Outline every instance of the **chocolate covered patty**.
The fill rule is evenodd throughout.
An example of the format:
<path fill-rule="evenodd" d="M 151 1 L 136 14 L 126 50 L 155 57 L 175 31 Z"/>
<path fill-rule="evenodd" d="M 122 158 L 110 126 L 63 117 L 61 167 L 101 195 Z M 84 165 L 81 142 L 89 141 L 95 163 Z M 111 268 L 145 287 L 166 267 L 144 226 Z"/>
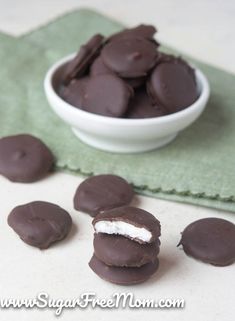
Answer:
<path fill-rule="evenodd" d="M 88 178 L 81 183 L 77 189 L 74 198 L 74 208 L 78 210 L 86 212 L 92 216 L 96 216 L 99 212 L 121 206 L 129 204 L 134 196 L 134 192 L 130 184 L 122 178 L 118 176 L 114 175 L 99 175 Z"/>
<path fill-rule="evenodd" d="M 27 134 L 23 134 L 19 135 L 5 137 L 0 139 L 0 174 L 4 176 L 10 180 L 14 182 L 20 182 L 24 183 L 33 182 L 38 180 L 43 177 L 52 169 L 54 158 L 51 152 L 48 148 L 42 141 L 35 137 Z"/>
<path fill-rule="evenodd" d="M 75 58 L 71 60 L 66 69 L 63 79 L 63 84 L 68 85 L 71 80 L 77 77 L 79 77 L 83 76 L 89 66 L 93 61 L 97 55 L 98 52 L 102 45 L 104 38 L 101 34 L 96 34 L 85 44 L 81 46 L 79 51 Z"/>
<path fill-rule="evenodd" d="M 86 111 L 97 114 L 105 116 L 114 117 L 119 117 L 125 114 L 128 106 L 129 100 L 133 93 L 132 88 L 126 84 L 123 80 L 112 74 L 105 74 L 92 77 L 88 80 L 81 98 L 81 107 Z"/>
<path fill-rule="evenodd" d="M 195 74 L 194 70 L 182 59 L 164 53 L 159 50 L 159 43 L 153 38 L 156 31 L 154 26 L 142 24 L 134 28 L 126 29 L 112 35 L 105 39 L 100 35 L 96 35 L 87 42 L 80 50 L 78 54 L 68 65 L 65 75 L 61 76 L 61 83 L 67 87 L 60 92 L 57 88 L 57 91 L 65 101 L 76 107 L 84 110 L 88 112 L 110 117 L 133 118 L 148 118 L 159 117 L 179 111 L 191 105 L 198 97 L 198 91 Z M 84 88 L 84 84 L 87 77 L 89 80 Z M 76 79 L 80 80 L 78 82 L 71 84 Z"/>
<path fill-rule="evenodd" d="M 156 50 L 156 45 L 152 42 L 149 41 L 144 38 L 130 37 L 132 38 L 123 38 L 113 41 L 109 42 L 101 51 L 101 56 L 105 65 L 110 69 L 122 77 L 128 77 L 126 78 L 145 76 L 151 68 L 153 68 L 157 60 L 158 54 Z"/>
<path fill-rule="evenodd" d="M 146 281 L 150 277 L 157 271 L 159 264 L 158 258 L 153 262 L 148 263 L 139 267 L 121 267 L 109 266 L 105 264 L 94 255 L 93 256 L 89 263 L 90 268 L 100 277 L 105 280 L 116 284 L 127 285 L 137 284 Z"/>
<path fill-rule="evenodd" d="M 114 72 L 112 71 L 105 65 L 101 56 L 100 56 L 95 59 L 90 68 L 90 74 L 91 76 L 95 76 L 105 74 L 113 74 Z"/>
<path fill-rule="evenodd" d="M 140 243 L 149 243 L 157 241 L 161 233 L 161 229 L 160 222 L 151 214 L 145 210 L 134 207 L 126 206 L 117 208 L 101 213 L 94 218 L 92 223 L 96 232 L 96 233 L 100 233 L 115 234 L 122 235 L 128 238 L 136 241 Z"/>
<path fill-rule="evenodd" d="M 141 24 L 136 27 L 128 29 L 126 29 L 115 34 L 108 38 L 108 41 L 111 41 L 124 38 L 137 37 L 142 37 L 147 39 L 152 40 L 154 35 L 156 32 L 157 31 L 155 27 L 151 25 L 150 25 Z"/>
<path fill-rule="evenodd" d="M 90 68 L 90 76 L 95 76 L 105 74 L 115 74 L 114 71 L 110 70 L 103 62 L 103 60 L 101 56 L 99 56 L 93 63 Z M 122 78 L 127 84 L 133 88 L 137 88 L 144 84 L 146 80 L 146 77 L 139 77 L 135 78 Z"/>
<path fill-rule="evenodd" d="M 65 210 L 58 206 L 54 204 L 46 202 L 40 201 L 36 201 L 30 203 L 15 207 L 11 212 L 8 217 L 8 223 L 11 228 L 15 231 L 24 242 L 32 246 L 37 247 L 41 249 L 45 249 L 49 247 L 53 243 L 60 240 L 64 239 L 70 231 L 72 224 L 72 220 L 69 214 Z"/>
<path fill-rule="evenodd" d="M 150 79 L 148 83 L 148 89 L 154 103 L 165 108 L 170 113 L 176 112 L 181 110 L 189 106 L 197 100 L 198 94 L 194 71 L 186 62 L 179 58 L 171 56 L 164 55 L 164 59 L 157 64 L 151 75 Z"/>
<path fill-rule="evenodd" d="M 97 258 L 103 262 L 108 265 L 114 266 L 137 267 L 141 266 L 147 263 L 155 261 L 159 252 L 159 245 L 158 241 L 148 244 L 141 244 L 137 242 L 131 240 L 123 236 L 117 235 L 111 235 L 102 233 L 94 234 L 94 239 L 93 243 L 94 247 L 94 252 Z"/>
<path fill-rule="evenodd" d="M 204 262 L 219 266 L 225 266 L 230 264 L 235 261 L 235 225 L 232 223 L 226 220 L 218 218 L 205 218 L 194 222 L 187 226 L 183 232 L 179 245 L 182 245 L 184 250 L 186 254 Z"/>
<path fill-rule="evenodd" d="M 85 89 L 89 79 L 88 77 L 84 77 L 79 79 L 74 79 L 70 82 L 68 86 L 62 88 L 60 93 L 62 98 L 72 105 L 76 107 L 81 108 L 83 107 L 83 97 L 85 94 Z"/>
<path fill-rule="evenodd" d="M 94 248 L 94 254 L 89 263 L 90 268 L 100 277 L 107 281 L 119 284 L 128 285 L 142 282 L 149 278 L 158 269 L 158 258 L 160 243 L 159 239 L 161 226 L 159 222 L 152 214 L 140 209 L 132 207 L 124 206 L 100 213 L 94 218 L 92 223 L 95 231 L 93 244 Z"/>

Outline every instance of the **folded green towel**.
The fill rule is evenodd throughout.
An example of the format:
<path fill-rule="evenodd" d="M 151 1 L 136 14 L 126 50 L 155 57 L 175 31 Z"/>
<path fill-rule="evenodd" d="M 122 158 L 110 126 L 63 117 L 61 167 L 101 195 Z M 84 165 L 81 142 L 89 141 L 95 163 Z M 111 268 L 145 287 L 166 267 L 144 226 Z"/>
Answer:
<path fill-rule="evenodd" d="M 141 193 L 161 198 L 202 205 L 226 210 L 235 211 L 235 81 L 235 77 L 231 74 L 191 59 L 189 60 L 200 68 L 208 77 L 212 89 L 211 98 L 205 111 L 198 121 L 181 133 L 173 143 L 159 150 L 135 155 L 125 155 L 113 154 L 97 150 L 82 143 L 74 136 L 69 127 L 62 122 L 51 110 L 46 100 L 43 89 L 43 80 L 48 67 L 58 59 L 74 51 L 93 34 L 99 32 L 106 35 L 121 29 L 121 25 L 101 15 L 88 10 L 78 10 L 61 17 L 50 23 L 19 38 L 14 38 L 0 33 L 0 56 L 1 60 L 0 83 L 0 136 L 8 135 L 25 132 L 34 134 L 47 143 L 54 153 L 57 159 L 57 168 L 83 174 L 114 173 L 122 176 L 134 184 L 137 190 Z"/>

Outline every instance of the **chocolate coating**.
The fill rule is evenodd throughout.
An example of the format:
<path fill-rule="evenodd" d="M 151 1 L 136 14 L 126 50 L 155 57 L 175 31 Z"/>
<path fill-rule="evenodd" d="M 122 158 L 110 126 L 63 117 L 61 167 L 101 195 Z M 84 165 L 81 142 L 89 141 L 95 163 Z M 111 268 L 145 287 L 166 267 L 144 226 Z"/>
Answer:
<path fill-rule="evenodd" d="M 124 38 L 109 42 L 101 51 L 101 56 L 105 65 L 116 73 L 122 77 L 129 78 L 145 76 L 155 64 L 157 60 L 158 53 L 156 49 L 156 45 L 150 41 L 143 38 Z"/>
<path fill-rule="evenodd" d="M 93 243 L 94 247 L 94 252 L 97 258 L 103 262 L 107 265 L 114 266 L 137 267 L 141 266 L 147 263 L 155 261 L 159 252 L 159 242 L 156 242 L 148 244 L 140 244 L 127 238 L 123 236 L 117 235 L 111 235 L 102 233 L 94 234 L 94 239 Z"/>
<path fill-rule="evenodd" d="M 130 101 L 127 114 L 126 115 L 127 118 L 150 118 L 163 116 L 167 114 L 167 110 L 160 106 L 154 105 L 152 103 L 150 98 L 147 94 L 145 88 L 140 88 L 140 89 L 136 91 L 134 96 Z"/>
<path fill-rule="evenodd" d="M 37 201 L 15 207 L 11 212 L 8 217 L 8 223 L 11 228 L 15 231 L 24 242 L 32 246 L 37 247 L 41 249 L 45 249 L 49 247 L 52 243 L 64 239 L 70 231 L 72 225 L 72 221 L 71 217 L 65 210 L 58 206 L 54 204 L 46 202 L 40 201 Z"/>
<path fill-rule="evenodd" d="M 107 221 L 114 222 L 112 221 L 120 222 L 124 222 L 139 228 L 144 228 L 151 233 L 151 237 L 148 243 L 156 242 L 161 234 L 161 228 L 160 223 L 153 215 L 146 211 L 142 209 L 134 207 L 126 206 L 122 206 L 124 207 L 115 208 L 111 210 L 107 210 L 101 213 L 94 218 L 92 222 L 95 229 L 95 223 L 102 221 Z M 134 240 L 140 243 L 145 243 L 141 239 L 135 238 Z M 125 234 L 124 236 L 130 239 L 132 239 L 131 235 Z"/>
<path fill-rule="evenodd" d="M 204 218 L 196 221 L 187 226 L 183 232 L 179 245 L 183 245 L 183 249 L 186 254 L 204 262 L 219 266 L 224 266 L 232 264 L 235 260 L 235 225 L 232 223 L 226 220 L 218 218 Z"/>
<path fill-rule="evenodd" d="M 80 47 L 80 49 L 78 53 L 75 57 L 75 58 L 71 60 L 66 69 L 64 76 L 64 81 L 63 81 L 65 85 L 68 85 L 71 80 L 77 77 L 79 77 L 83 76 L 89 66 L 95 58 L 97 55 L 103 43 L 104 38 L 101 34 L 97 34 L 92 37 L 91 37 L 87 43 Z"/>
<path fill-rule="evenodd" d="M 99 175 L 90 177 L 83 181 L 78 187 L 75 194 L 74 199 L 74 208 L 78 210 L 83 211 L 89 214 L 94 217 L 100 212 L 102 211 L 129 204 L 134 196 L 134 192 L 131 186 L 127 181 L 120 177 L 115 175 L 110 175 Z"/>
<path fill-rule="evenodd" d="M 88 112 L 108 117 L 132 118 L 134 119 L 159 117 L 177 112 L 190 106 L 196 101 L 199 95 L 194 69 L 189 66 L 183 59 L 162 52 L 158 50 L 159 43 L 153 38 L 156 31 L 154 26 L 142 24 L 136 27 L 123 30 L 105 39 L 104 37 L 98 34 L 91 38 L 80 50 L 76 57 L 69 64 L 64 65 L 60 82 L 63 82 L 57 91 L 62 98 L 72 105 Z"/>
<path fill-rule="evenodd" d="M 104 64 L 101 56 L 98 56 L 93 63 L 90 68 L 90 74 L 91 76 L 95 76 L 105 74 L 116 74 L 111 70 Z M 138 77 L 136 78 L 123 78 L 123 79 L 127 84 L 133 88 L 137 88 L 144 84 L 146 80 L 146 77 Z"/>
<path fill-rule="evenodd" d="M 113 74 L 113 71 L 112 71 L 104 64 L 101 56 L 98 56 L 94 61 L 91 66 L 90 69 L 90 74 L 91 76 L 95 76 L 105 74 Z"/>
<path fill-rule="evenodd" d="M 109 282 L 122 285 L 131 285 L 141 283 L 145 281 L 153 275 L 157 271 L 159 264 L 158 258 L 153 262 L 148 263 L 139 267 L 119 267 L 109 266 L 104 263 L 98 259 L 94 254 L 89 263 L 90 268 L 101 278 Z"/>
<path fill-rule="evenodd" d="M 151 25 L 150 25 L 141 24 L 136 27 L 128 29 L 125 29 L 109 37 L 108 41 L 118 40 L 118 39 L 134 37 L 142 37 L 151 40 L 156 32 L 157 31 L 155 27 Z"/>
<path fill-rule="evenodd" d="M 105 75 L 94 76 L 90 78 L 86 85 L 85 93 L 82 98 L 82 106 L 85 111 L 105 116 L 112 117 L 120 117 L 124 115 L 127 109 L 130 97 L 132 96 L 133 92 L 132 88 L 126 84 L 126 83 L 116 76 L 111 74 L 103 74 Z"/>
<path fill-rule="evenodd" d="M 171 113 L 179 111 L 189 106 L 197 100 L 198 96 L 197 83 L 196 85 L 194 70 L 184 61 L 182 59 L 171 56 L 164 55 L 160 61 L 157 64 L 151 75 L 150 79 L 148 83 L 148 90 L 152 98 L 153 102 L 160 106 L 164 107 Z"/>
<path fill-rule="evenodd" d="M 84 78 L 74 79 L 70 82 L 68 86 L 64 87 L 63 88 L 60 93 L 61 96 L 65 101 L 74 106 L 82 109 L 83 105 L 83 97 L 85 94 L 86 87 L 89 80 L 89 78 L 87 77 L 82 77 Z"/>
<path fill-rule="evenodd" d="M 0 139 L 0 174 L 4 176 L 10 180 L 14 182 L 18 182 L 27 183 L 36 181 L 40 179 L 46 175 L 52 168 L 54 162 L 54 158 L 51 152 L 48 148 L 42 141 L 35 137 L 27 134 L 22 134 L 18 135 L 5 137 Z"/>

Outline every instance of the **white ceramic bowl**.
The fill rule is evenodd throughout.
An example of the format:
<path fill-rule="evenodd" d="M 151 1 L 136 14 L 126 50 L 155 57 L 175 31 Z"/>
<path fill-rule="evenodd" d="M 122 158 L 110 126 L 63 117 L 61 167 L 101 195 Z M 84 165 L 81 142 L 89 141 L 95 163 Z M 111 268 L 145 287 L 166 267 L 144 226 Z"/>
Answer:
<path fill-rule="evenodd" d="M 127 119 L 113 118 L 90 113 L 74 107 L 60 98 L 56 91 L 60 82 L 61 76 L 66 63 L 74 57 L 74 53 L 62 59 L 53 65 L 48 71 L 45 78 L 44 85 L 45 92 L 49 103 L 56 114 L 66 123 L 70 125 L 75 135 L 88 144 L 99 149 L 112 152 L 125 153 L 134 153 L 152 150 L 163 146 L 171 142 L 177 135 L 181 131 L 194 122 L 200 115 L 204 109 L 208 100 L 210 91 L 208 82 L 205 76 L 200 70 L 196 69 L 196 78 L 200 94 L 198 99 L 189 107 L 181 111 L 168 115 L 154 118 L 140 119 Z"/>

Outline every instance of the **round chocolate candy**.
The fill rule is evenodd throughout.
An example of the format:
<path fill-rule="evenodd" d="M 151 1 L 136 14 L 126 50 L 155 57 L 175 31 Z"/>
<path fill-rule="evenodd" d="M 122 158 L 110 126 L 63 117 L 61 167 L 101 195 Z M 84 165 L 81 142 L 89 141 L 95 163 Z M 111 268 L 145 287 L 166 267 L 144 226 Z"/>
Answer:
<path fill-rule="evenodd" d="M 8 223 L 11 228 L 15 231 L 24 242 L 32 246 L 37 247 L 41 249 L 45 249 L 49 247 L 53 243 L 60 240 L 64 239 L 70 231 L 72 225 L 72 221 L 71 217 L 65 210 L 58 206 L 54 204 L 46 202 L 40 201 L 36 201 L 30 203 L 15 207 L 11 212 L 8 217 Z"/>
<path fill-rule="evenodd" d="M 74 199 L 74 208 L 87 213 L 94 217 L 100 212 L 102 211 L 129 204 L 134 196 L 134 192 L 131 186 L 127 181 L 120 177 L 115 175 L 106 175 L 104 174 L 90 177 L 83 181 L 78 187 L 75 194 Z"/>
<path fill-rule="evenodd" d="M 160 223 L 153 215 L 146 211 L 142 209 L 134 207 L 126 206 L 122 206 L 124 207 L 115 208 L 111 210 L 107 210 L 101 213 L 94 218 L 92 223 L 96 232 L 97 233 L 116 234 L 124 236 L 130 239 L 140 243 L 149 243 L 158 241 L 158 239 L 161 233 L 161 228 Z"/>
<path fill-rule="evenodd" d="M 79 51 L 75 58 L 71 60 L 66 69 L 64 74 L 63 83 L 67 86 L 71 80 L 77 77 L 82 77 L 90 65 L 97 55 L 103 43 L 104 38 L 101 34 L 96 34 L 84 45 L 81 46 Z"/>
<path fill-rule="evenodd" d="M 151 96 L 154 103 L 159 106 L 162 106 L 167 109 L 169 113 L 173 113 L 181 110 L 189 106 L 195 102 L 198 97 L 198 91 L 195 76 L 194 70 L 184 61 L 182 59 L 171 56 L 164 55 L 158 62 L 151 75 L 150 79 L 148 83 L 148 90 Z"/>
<path fill-rule="evenodd" d="M 187 226 L 183 232 L 179 245 L 183 245 L 183 249 L 186 254 L 204 262 L 219 266 L 224 266 L 232 264 L 235 260 L 235 225 L 232 223 L 226 220 L 218 218 L 204 218 L 196 221 Z"/>
<path fill-rule="evenodd" d="M 116 76 L 111 74 L 103 74 L 105 75 L 94 76 L 89 79 L 86 85 L 85 92 L 81 99 L 82 99 L 82 105 L 84 110 L 88 112 L 110 117 L 120 117 L 124 115 L 127 109 L 130 97 L 133 95 L 133 89 L 129 86 L 122 80 Z"/>
<path fill-rule="evenodd" d="M 113 71 L 112 71 L 104 64 L 101 56 L 98 56 L 94 61 L 91 66 L 90 69 L 90 74 L 91 76 L 95 76 L 105 74 L 113 74 Z"/>
<path fill-rule="evenodd" d="M 137 242 L 131 240 L 123 236 L 117 235 L 112 235 L 101 233 L 96 233 L 94 236 L 93 246 L 94 244 L 94 252 L 97 258 L 103 262 L 107 265 L 114 266 L 137 267 L 141 266 L 147 263 L 155 261 L 159 252 L 159 241 L 147 244 L 141 244 Z"/>
<path fill-rule="evenodd" d="M 89 78 L 87 77 L 82 77 L 84 78 L 74 79 L 70 82 L 68 86 L 64 87 L 63 88 L 60 92 L 61 97 L 67 102 L 72 105 L 74 106 L 82 109 L 83 100 L 83 96 L 85 95 L 86 84 L 87 85 Z"/>
<path fill-rule="evenodd" d="M 51 152 L 48 148 L 42 141 L 35 137 L 27 134 L 19 134 L 21 135 L 9 136 L 0 139 L 0 174 L 4 176 L 10 180 L 14 182 L 20 182 L 24 183 L 33 182 L 38 180 L 45 176 L 52 168 L 54 162 L 54 158 Z"/>
<path fill-rule="evenodd" d="M 91 76 L 95 76 L 105 74 L 116 74 L 112 71 L 104 64 L 101 56 L 99 56 L 93 63 L 90 68 L 90 74 Z M 144 84 L 146 80 L 146 77 L 139 77 L 135 78 L 123 78 L 124 81 L 130 86 L 135 89 L 136 88 L 137 88 Z"/>
<path fill-rule="evenodd" d="M 147 25 L 141 24 L 136 27 L 128 29 L 125 29 L 119 32 L 114 34 L 110 37 L 109 36 L 108 41 L 118 40 L 118 39 L 134 37 L 141 37 L 152 40 L 154 35 L 156 32 L 157 31 L 155 27 L 151 25 Z"/>
<path fill-rule="evenodd" d="M 89 263 L 90 268 L 101 278 L 109 282 L 122 285 L 132 285 L 144 282 L 148 279 L 157 271 L 159 264 L 158 258 L 154 261 L 141 266 L 142 267 L 123 267 L 109 266 L 104 263 L 100 260 L 99 260 L 94 254 Z"/>
<path fill-rule="evenodd" d="M 101 56 L 105 65 L 110 69 L 122 77 L 129 78 L 139 77 L 144 76 L 153 68 L 157 60 L 158 54 L 156 49 L 156 45 L 152 42 L 143 38 L 122 38 L 117 40 L 109 42 L 107 45 L 105 45 L 101 52 Z"/>
<path fill-rule="evenodd" d="M 130 101 L 127 114 L 126 115 L 127 118 L 150 118 L 163 116 L 167 114 L 167 110 L 161 106 L 153 105 L 150 98 L 147 94 L 145 88 L 141 88 L 136 91 L 134 96 Z"/>

